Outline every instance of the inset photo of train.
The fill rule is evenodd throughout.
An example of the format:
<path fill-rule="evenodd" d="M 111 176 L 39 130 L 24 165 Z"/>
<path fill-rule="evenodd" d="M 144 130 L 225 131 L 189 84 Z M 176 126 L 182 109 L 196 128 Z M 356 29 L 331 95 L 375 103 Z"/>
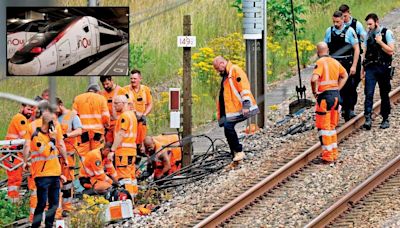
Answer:
<path fill-rule="evenodd" d="M 128 75 L 129 67 L 129 7 L 11 7 L 7 7 L 7 32 L 6 36 L 7 46 L 7 76 L 97 76 L 101 75 L 124 76 Z"/>

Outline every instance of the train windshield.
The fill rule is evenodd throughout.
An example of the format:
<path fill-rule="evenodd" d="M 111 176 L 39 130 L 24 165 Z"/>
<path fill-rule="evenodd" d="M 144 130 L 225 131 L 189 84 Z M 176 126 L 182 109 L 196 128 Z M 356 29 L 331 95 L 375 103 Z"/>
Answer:
<path fill-rule="evenodd" d="M 44 32 L 52 32 L 58 33 L 62 31 L 67 26 L 75 19 L 77 18 L 75 17 L 67 17 L 69 18 L 65 18 L 50 24 L 44 28 Z"/>

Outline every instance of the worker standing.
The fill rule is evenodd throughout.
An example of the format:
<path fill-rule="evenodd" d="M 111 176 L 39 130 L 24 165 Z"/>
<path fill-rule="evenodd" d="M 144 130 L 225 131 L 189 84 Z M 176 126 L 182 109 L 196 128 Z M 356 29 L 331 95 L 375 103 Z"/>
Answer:
<path fill-rule="evenodd" d="M 72 209 L 73 187 L 75 162 L 75 152 L 77 144 L 77 137 L 82 134 L 82 125 L 80 120 L 76 113 L 69 110 L 65 107 L 63 101 L 57 97 L 56 100 L 57 105 L 56 109 L 56 113 L 58 117 L 58 121 L 60 124 L 62 129 L 63 137 L 68 157 L 68 162 L 69 166 L 64 166 L 62 161 L 62 174 L 65 178 L 65 182 L 63 183 L 61 188 L 62 196 L 62 216 L 65 217 L 70 213 Z"/>
<path fill-rule="evenodd" d="M 344 25 L 353 28 L 356 33 L 358 41 L 360 53 L 357 64 L 356 72 L 353 76 L 349 77 L 347 83 L 350 83 L 352 85 L 352 89 L 347 92 L 352 93 L 347 97 L 350 97 L 349 104 L 349 119 L 353 118 L 357 114 L 354 112 L 354 108 L 357 102 L 358 95 L 357 88 L 361 80 L 360 76 L 362 59 L 361 55 L 363 51 L 364 46 L 362 45 L 366 38 L 366 32 L 361 22 L 356 19 L 357 18 L 352 17 L 349 6 L 343 3 L 339 8 L 343 15 Z"/>
<path fill-rule="evenodd" d="M 224 132 L 228 142 L 231 153 L 233 158 L 233 162 L 238 162 L 244 159 L 245 155 L 242 150 L 242 146 L 239 141 L 235 128 L 236 124 L 246 119 L 259 113 L 259 110 L 255 100 L 250 90 L 250 86 L 248 78 L 245 72 L 239 67 L 235 65 L 221 56 L 217 56 L 213 62 L 214 69 L 219 72 L 222 78 L 221 83 L 219 97 L 217 104 L 217 115 L 219 123 L 219 126 L 224 127 Z"/>
<path fill-rule="evenodd" d="M 120 113 L 117 113 L 113 104 L 113 101 L 117 95 L 126 95 L 128 99 L 129 98 L 129 94 L 126 90 L 126 89 L 119 86 L 119 85 L 115 84 L 111 76 L 100 76 L 100 82 L 101 82 L 104 89 L 99 93 L 102 95 L 106 98 L 107 102 L 108 109 L 110 114 L 110 125 L 105 134 L 105 141 L 107 145 L 107 147 L 111 147 L 112 144 L 114 140 L 114 134 L 113 136 L 114 131 L 115 123 Z"/>
<path fill-rule="evenodd" d="M 376 83 L 380 84 L 379 85 L 381 100 L 381 113 L 383 120 L 379 128 L 385 129 L 390 127 L 389 116 L 391 107 L 390 106 L 389 93 L 391 89 L 390 81 L 393 73 L 392 62 L 392 57 L 394 53 L 394 44 L 395 42 L 392 31 L 379 25 L 379 17 L 374 13 L 370 13 L 365 19 L 369 30 L 366 42 L 366 48 L 365 59 L 363 64 L 362 75 L 363 79 L 365 76 L 365 106 L 364 112 L 366 120 L 363 127 L 370 131 L 372 124 L 372 118 L 371 116 L 373 103 L 373 99 Z"/>
<path fill-rule="evenodd" d="M 328 55 L 329 51 L 327 44 L 324 42 L 317 43 L 317 53 L 319 58 L 316 63 L 316 65 L 311 78 L 311 86 L 314 96 L 317 100 L 316 109 L 316 127 L 318 130 L 318 134 L 321 141 L 322 150 L 323 150 L 321 158 L 323 163 L 327 163 L 335 161 L 338 157 L 337 140 L 337 134 L 335 129 L 338 123 L 339 117 L 338 109 L 339 103 L 339 90 L 342 89 L 346 82 L 348 75 L 345 68 L 336 60 Z"/>
<path fill-rule="evenodd" d="M 103 96 L 99 94 L 100 88 L 97 84 L 91 84 L 88 88 L 86 93 L 84 93 L 75 97 L 73 105 L 73 111 L 75 111 L 79 117 L 81 121 L 82 125 L 82 133 L 80 137 L 78 137 L 78 152 L 79 156 L 84 157 L 86 153 L 90 151 L 104 146 L 104 137 L 105 129 L 109 127 L 110 123 L 110 116 L 107 105 L 107 101 Z"/>
<path fill-rule="evenodd" d="M 118 178 L 119 183 L 124 186 L 127 191 L 131 194 L 132 200 L 138 192 L 137 181 L 135 175 L 135 161 L 137 152 L 136 149 L 137 123 L 136 115 L 133 111 L 129 109 L 128 103 L 128 99 L 123 95 L 119 95 L 114 99 L 114 103 L 116 111 L 121 113 L 116 123 L 114 135 L 115 139 L 111 148 L 111 152 L 108 154 L 108 158 L 112 161 L 114 160 L 115 167 L 117 172 Z"/>
<path fill-rule="evenodd" d="M 33 228 L 40 227 L 42 219 L 42 215 L 48 201 L 49 207 L 45 217 L 45 227 L 48 228 L 52 227 L 57 209 L 59 205 L 61 166 L 58 157 L 60 152 L 64 160 L 65 166 L 68 166 L 68 161 L 65 146 L 63 140 L 62 132 L 56 129 L 54 125 L 55 119 L 53 114 L 49 112 L 44 112 L 42 118 L 42 126 L 37 128 L 34 132 L 30 129 L 28 134 L 25 135 L 26 142 L 25 146 L 30 153 L 24 153 L 24 166 L 26 169 L 29 165 L 28 160 L 29 154 L 31 158 L 31 163 L 30 167 L 32 178 L 34 179 L 37 190 L 37 197 L 38 201 L 35 210 L 32 225 Z"/>
<path fill-rule="evenodd" d="M 153 105 L 152 97 L 151 93 L 150 88 L 146 86 L 141 84 L 142 76 L 140 71 L 136 69 L 131 71 L 130 81 L 130 85 L 124 86 L 127 90 L 132 92 L 133 98 L 133 104 L 138 122 L 137 131 L 137 135 L 136 142 L 138 151 L 139 151 L 147 134 L 147 115 L 151 112 Z"/>
<path fill-rule="evenodd" d="M 29 129 L 29 124 L 28 120 L 31 116 L 33 111 L 33 106 L 28 105 L 24 104 L 21 104 L 20 112 L 13 116 L 7 130 L 6 138 L 4 139 L 8 140 L 23 139 L 27 133 Z M 8 197 L 14 203 L 19 201 L 19 191 L 22 181 L 23 167 L 18 168 L 11 171 L 7 171 L 7 175 Z M 4 159 L 3 163 L 5 166 L 10 168 L 20 164 L 23 157 L 22 154 L 16 154 L 21 160 L 11 157 Z"/>
<path fill-rule="evenodd" d="M 354 77 L 359 77 L 356 72 L 360 72 L 360 66 L 359 62 L 360 52 L 359 41 L 357 38 L 356 32 L 350 26 L 346 26 L 344 23 L 343 13 L 340 11 L 335 11 L 332 18 L 334 26 L 329 27 L 326 31 L 324 40 L 328 45 L 329 49 L 329 53 L 334 59 L 338 60 L 341 64 L 346 70 L 349 76 L 349 78 Z M 342 115 L 346 122 L 355 116 L 354 109 L 354 105 L 352 105 L 356 103 L 356 96 L 354 96 L 357 88 L 354 83 L 358 80 L 349 79 L 343 88 L 340 92 L 342 111 Z M 350 111 L 353 109 L 353 112 Z"/>

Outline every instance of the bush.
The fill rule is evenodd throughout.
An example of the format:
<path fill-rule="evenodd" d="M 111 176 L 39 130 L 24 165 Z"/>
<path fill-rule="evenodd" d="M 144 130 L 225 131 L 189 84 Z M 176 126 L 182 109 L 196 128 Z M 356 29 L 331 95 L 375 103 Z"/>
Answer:
<path fill-rule="evenodd" d="M 2 227 L 17 220 L 28 217 L 29 215 L 29 197 L 25 197 L 18 203 L 14 204 L 7 200 L 7 192 L 5 191 L 0 191 L 0 227 Z"/>

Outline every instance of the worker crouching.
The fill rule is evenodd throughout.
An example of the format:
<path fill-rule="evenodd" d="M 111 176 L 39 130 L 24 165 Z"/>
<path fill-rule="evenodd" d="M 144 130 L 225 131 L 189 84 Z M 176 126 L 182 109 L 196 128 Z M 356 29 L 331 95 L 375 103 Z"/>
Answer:
<path fill-rule="evenodd" d="M 175 135 L 162 135 L 154 137 L 146 136 L 144 141 L 144 145 L 146 150 L 147 155 L 151 156 L 150 162 L 151 160 L 154 173 L 154 180 L 160 179 L 168 175 L 180 170 L 181 166 L 182 153 L 182 149 L 180 144 L 178 135 L 174 134 Z"/>

